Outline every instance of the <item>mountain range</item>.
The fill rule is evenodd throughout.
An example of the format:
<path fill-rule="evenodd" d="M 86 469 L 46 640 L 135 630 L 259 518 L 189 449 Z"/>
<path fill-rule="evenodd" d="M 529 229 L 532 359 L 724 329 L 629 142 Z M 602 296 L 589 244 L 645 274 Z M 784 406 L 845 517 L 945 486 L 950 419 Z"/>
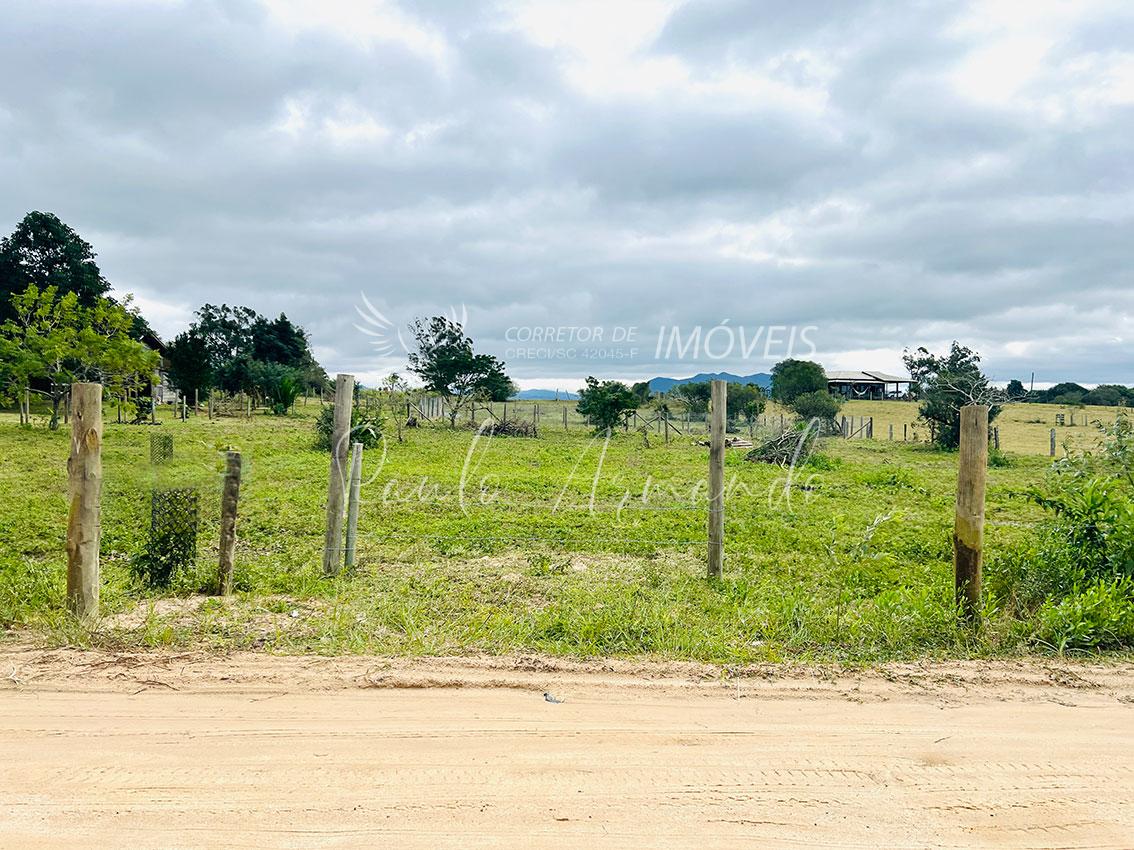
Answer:
<path fill-rule="evenodd" d="M 655 377 L 648 382 L 651 393 L 665 393 L 677 385 L 691 383 L 707 382 L 713 380 L 724 380 L 729 383 L 748 384 L 755 384 L 766 390 L 771 387 L 771 375 L 767 373 L 758 373 L 742 376 L 726 372 L 718 373 L 701 373 L 687 378 Z M 579 397 L 577 393 L 544 389 L 530 389 L 521 391 L 511 398 L 522 400 L 565 400 L 576 401 Z"/>
<path fill-rule="evenodd" d="M 651 392 L 667 392 L 677 385 L 691 383 L 699 383 L 714 380 L 723 380 L 729 383 L 748 384 L 755 384 L 766 390 L 771 386 L 771 375 L 767 373 L 757 373 L 745 376 L 741 376 L 726 372 L 720 373 L 700 373 L 691 377 L 683 378 L 656 377 L 648 382 Z"/>

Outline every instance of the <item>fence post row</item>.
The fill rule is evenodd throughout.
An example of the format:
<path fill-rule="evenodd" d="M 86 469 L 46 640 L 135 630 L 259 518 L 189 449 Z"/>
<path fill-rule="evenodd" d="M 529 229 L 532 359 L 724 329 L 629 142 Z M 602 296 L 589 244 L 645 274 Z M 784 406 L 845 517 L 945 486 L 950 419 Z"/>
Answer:
<path fill-rule="evenodd" d="M 955 597 L 969 623 L 980 624 L 985 496 L 988 455 L 988 406 L 971 404 L 961 408 L 961 418 L 958 480 L 957 484 L 954 541 Z"/>
<path fill-rule="evenodd" d="M 220 542 L 219 547 L 219 589 L 221 594 L 225 596 L 231 595 L 233 582 L 233 567 L 236 538 L 236 523 L 242 467 L 242 460 L 240 452 L 230 450 L 226 454 L 226 469 L 222 494 Z"/>
<path fill-rule="evenodd" d="M 709 578 L 718 577 L 722 574 L 724 526 L 724 464 L 727 397 L 727 383 L 722 380 L 713 380 L 711 384 L 711 419 L 709 465 L 708 563 L 708 574 Z"/>
<path fill-rule="evenodd" d="M 331 576 L 338 574 L 341 559 L 344 502 L 346 480 L 347 442 L 350 431 L 353 400 L 354 376 L 340 373 L 336 378 L 329 484 L 326 518 L 326 529 L 323 558 L 324 575 Z"/>
<path fill-rule="evenodd" d="M 70 612 L 84 619 L 97 618 L 99 610 L 100 503 L 102 479 L 101 450 L 103 433 L 102 414 L 102 385 L 97 383 L 74 383 L 72 387 L 73 407 L 71 425 L 71 442 L 68 466 L 70 504 L 66 545 L 68 566 L 67 575 L 67 605 Z"/>

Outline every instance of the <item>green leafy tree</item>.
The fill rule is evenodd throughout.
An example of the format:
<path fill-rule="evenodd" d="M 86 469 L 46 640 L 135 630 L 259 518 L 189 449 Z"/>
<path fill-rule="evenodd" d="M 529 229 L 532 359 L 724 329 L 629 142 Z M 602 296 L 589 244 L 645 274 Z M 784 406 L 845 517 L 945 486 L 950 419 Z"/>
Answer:
<path fill-rule="evenodd" d="M 773 399 L 782 404 L 790 406 L 794 399 L 803 394 L 827 389 L 827 378 L 822 366 L 814 362 L 789 358 L 776 364 L 771 371 L 772 377 L 771 395 Z"/>
<path fill-rule="evenodd" d="M 841 409 L 842 399 L 824 389 L 804 393 L 796 397 L 791 404 L 791 409 L 801 419 L 806 421 L 817 419 L 824 424 L 829 424 L 833 422 Z"/>
<path fill-rule="evenodd" d="M 711 384 L 707 382 L 689 382 L 675 385 L 667 394 L 676 404 L 692 415 L 703 415 L 707 413 L 711 397 Z"/>
<path fill-rule="evenodd" d="M 495 401 L 504 401 L 515 393 L 515 386 L 505 373 L 503 362 L 491 355 L 475 353 L 472 339 L 465 335 L 462 325 L 443 316 L 435 316 L 428 320 L 417 319 L 410 328 L 417 344 L 417 350 L 409 355 L 409 369 L 423 380 L 426 390 L 447 396 L 450 425 L 454 426 L 461 410 L 469 403 L 478 398 Z"/>
<path fill-rule="evenodd" d="M 328 382 L 326 374 L 312 356 L 306 332 L 282 314 L 276 319 L 268 320 L 249 307 L 206 304 L 196 311 L 196 321 L 167 347 L 170 383 L 185 395 L 217 389 L 230 393 L 249 393 L 266 399 L 275 407 L 279 402 L 281 367 L 286 368 L 287 384 L 297 383 L 301 392 L 303 386 L 325 387 Z"/>
<path fill-rule="evenodd" d="M 1000 414 L 1003 395 L 993 387 L 980 369 L 980 355 L 954 340 L 948 355 L 933 355 L 924 347 L 903 353 L 903 361 L 911 376 L 911 387 L 921 401 L 919 412 L 921 418 L 930 424 L 934 441 L 942 448 L 957 448 L 960 437 L 960 408 L 967 404 L 974 403 L 988 404 L 990 423 Z"/>
<path fill-rule="evenodd" d="M 13 233 L 0 241 L 0 323 L 14 317 L 11 298 L 34 285 L 40 293 L 52 286 L 60 297 L 72 292 L 81 306 L 90 307 L 110 289 L 110 285 L 102 275 L 96 263 L 93 247 L 52 213 L 34 211 L 28 213 L 19 223 Z"/>
<path fill-rule="evenodd" d="M 167 345 L 165 354 L 168 365 L 167 378 L 170 385 L 187 398 L 205 397 L 215 385 L 215 376 L 206 341 L 204 337 L 196 327 L 191 328 L 179 334 Z"/>
<path fill-rule="evenodd" d="M 592 376 L 587 376 L 585 387 L 579 391 L 579 400 L 576 406 L 577 411 L 600 433 L 609 431 L 619 424 L 622 417 L 626 412 L 637 409 L 639 405 L 639 398 L 626 384 L 616 381 L 599 381 Z"/>
<path fill-rule="evenodd" d="M 1083 403 L 1083 399 L 1089 391 L 1084 387 L 1074 382 L 1061 382 L 1043 391 L 1043 402 L 1073 406 Z"/>
<path fill-rule="evenodd" d="M 648 381 L 642 381 L 632 384 L 630 388 L 639 401 L 639 406 L 645 405 L 649 401 L 651 394 L 650 386 Z"/>
<path fill-rule="evenodd" d="M 52 411 L 49 428 L 58 428 L 60 406 L 70 383 L 77 381 L 101 382 L 113 390 L 138 382 L 151 380 L 159 356 L 131 337 L 134 314 L 127 302 L 123 305 L 106 298 L 97 298 L 90 306 L 82 305 L 76 292 L 59 293 L 53 285 L 42 290 L 32 285 L 10 299 L 12 316 L 0 326 L 0 362 L 4 380 L 9 392 L 28 386 L 51 401 Z"/>
<path fill-rule="evenodd" d="M 1116 407 L 1125 404 L 1126 398 L 1125 388 L 1118 385 L 1100 385 L 1082 396 L 1082 403 L 1088 405 L 1111 406 Z"/>
<path fill-rule="evenodd" d="M 766 398 L 762 389 L 758 385 L 748 384 L 730 383 L 727 388 L 727 415 L 730 420 L 743 419 L 751 425 L 764 411 L 766 407 Z"/>
<path fill-rule="evenodd" d="M 1022 382 L 1016 379 L 1011 379 L 1006 388 L 1006 393 L 1009 399 L 1016 400 L 1021 400 L 1026 397 L 1027 392 Z"/>

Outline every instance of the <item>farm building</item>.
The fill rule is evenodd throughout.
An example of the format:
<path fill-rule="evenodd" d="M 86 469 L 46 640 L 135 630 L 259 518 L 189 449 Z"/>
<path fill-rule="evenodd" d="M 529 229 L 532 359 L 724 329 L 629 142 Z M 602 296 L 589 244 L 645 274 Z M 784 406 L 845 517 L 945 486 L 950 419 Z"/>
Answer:
<path fill-rule="evenodd" d="M 863 399 L 880 400 L 901 398 L 907 394 L 911 381 L 907 378 L 891 375 L 878 371 L 827 371 L 828 388 L 830 393 L 840 395 L 847 399 Z"/>

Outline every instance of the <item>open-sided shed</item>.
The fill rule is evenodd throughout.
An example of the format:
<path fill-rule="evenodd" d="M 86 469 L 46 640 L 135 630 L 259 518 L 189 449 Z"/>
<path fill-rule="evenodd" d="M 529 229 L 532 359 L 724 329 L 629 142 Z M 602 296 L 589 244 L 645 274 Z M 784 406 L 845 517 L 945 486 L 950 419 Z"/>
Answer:
<path fill-rule="evenodd" d="M 871 370 L 872 371 L 827 371 L 828 388 L 830 393 L 840 395 L 848 399 L 866 399 L 879 400 L 900 398 L 906 395 L 911 381 L 907 378 L 888 374 L 883 372 Z"/>

